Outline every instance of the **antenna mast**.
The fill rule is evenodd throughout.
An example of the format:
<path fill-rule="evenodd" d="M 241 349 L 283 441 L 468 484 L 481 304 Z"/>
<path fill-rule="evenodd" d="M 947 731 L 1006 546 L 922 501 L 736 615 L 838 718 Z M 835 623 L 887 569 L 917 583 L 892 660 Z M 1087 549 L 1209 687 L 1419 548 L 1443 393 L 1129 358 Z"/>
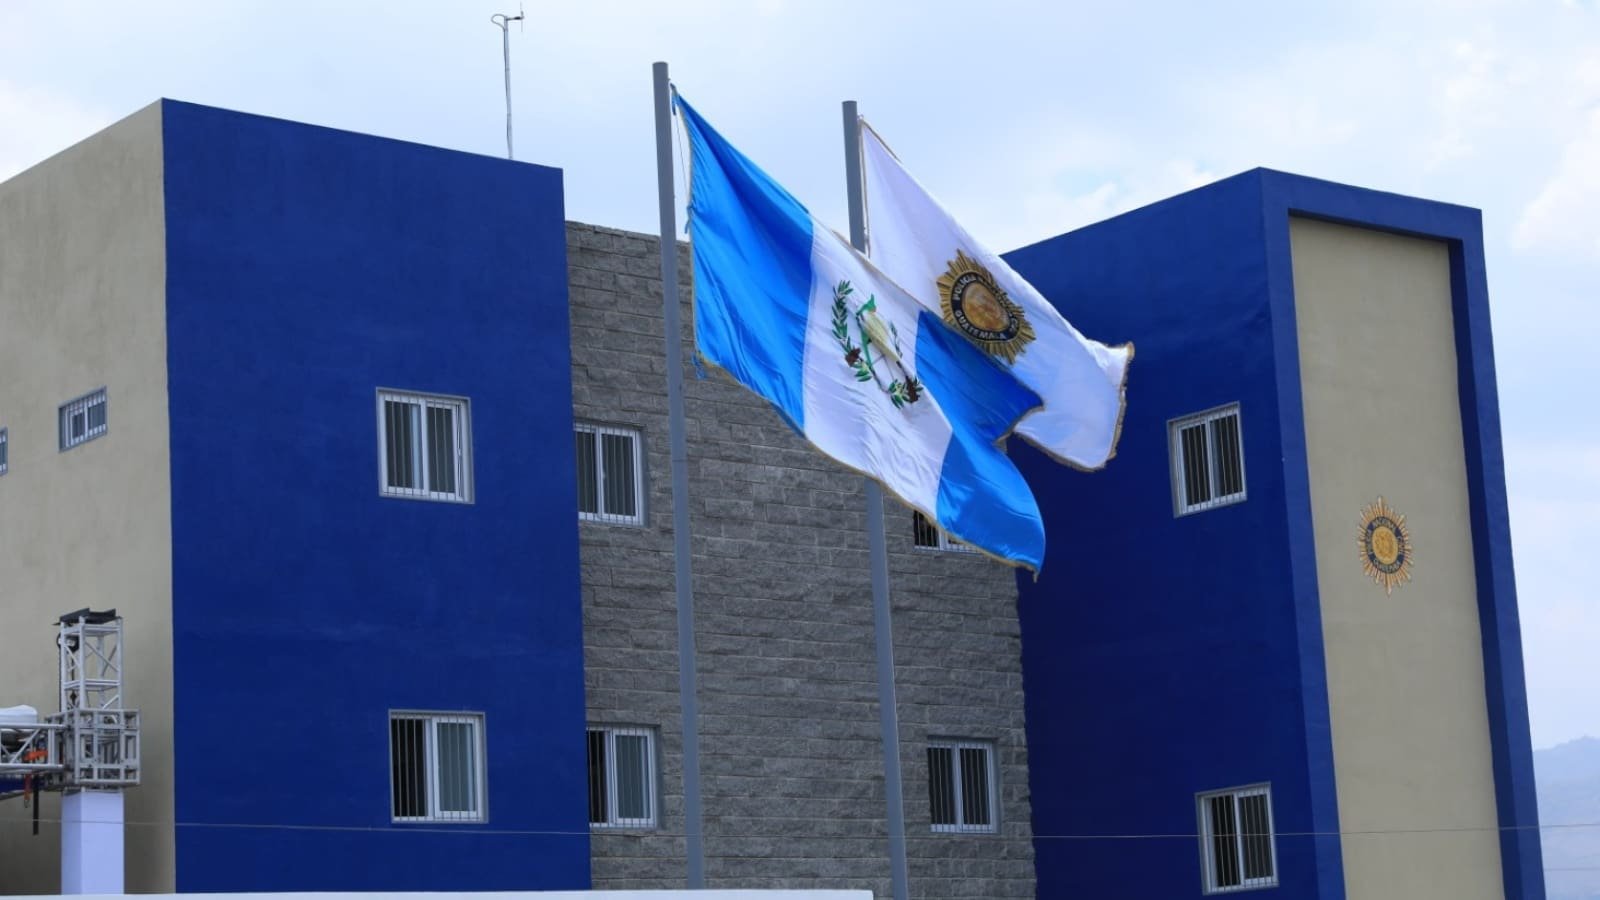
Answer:
<path fill-rule="evenodd" d="M 519 3 L 519 12 L 514 16 L 498 13 L 491 16 L 491 22 L 502 30 L 503 44 L 505 96 L 506 106 L 506 138 L 508 159 L 514 159 L 512 128 L 511 84 L 509 54 L 509 23 L 519 22 L 519 30 L 523 29 L 524 13 Z"/>

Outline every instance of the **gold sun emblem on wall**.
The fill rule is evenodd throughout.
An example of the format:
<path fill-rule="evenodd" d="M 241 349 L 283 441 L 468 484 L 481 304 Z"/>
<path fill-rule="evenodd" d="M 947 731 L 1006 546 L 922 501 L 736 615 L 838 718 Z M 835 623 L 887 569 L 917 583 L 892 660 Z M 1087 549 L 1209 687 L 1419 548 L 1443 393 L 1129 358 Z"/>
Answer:
<path fill-rule="evenodd" d="M 1357 542 L 1364 573 L 1391 594 L 1394 588 L 1410 580 L 1414 553 L 1405 517 L 1387 505 L 1381 495 L 1376 502 L 1363 508 Z"/>

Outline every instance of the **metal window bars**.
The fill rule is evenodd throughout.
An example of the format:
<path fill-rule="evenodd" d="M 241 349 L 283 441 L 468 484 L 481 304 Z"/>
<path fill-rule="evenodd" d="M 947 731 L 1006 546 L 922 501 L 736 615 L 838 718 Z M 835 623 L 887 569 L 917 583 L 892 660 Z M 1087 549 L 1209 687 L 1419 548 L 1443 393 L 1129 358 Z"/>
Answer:
<path fill-rule="evenodd" d="M 1169 439 L 1172 462 L 1172 479 L 1176 515 L 1184 515 L 1243 501 L 1246 497 L 1246 490 L 1239 405 L 1234 404 L 1169 422 Z"/>
<path fill-rule="evenodd" d="M 655 731 L 651 728 L 606 726 L 588 729 L 589 787 L 590 824 L 597 828 L 652 828 L 657 826 L 656 802 L 657 792 L 657 743 Z"/>
<path fill-rule="evenodd" d="M 394 822 L 433 822 L 470 823 L 486 822 L 485 746 L 482 714 L 390 713 L 391 817 Z"/>
<path fill-rule="evenodd" d="M 577 423 L 574 428 L 580 519 L 617 524 L 643 525 L 644 515 L 642 441 L 639 430 L 618 426 Z"/>
<path fill-rule="evenodd" d="M 978 552 L 971 545 L 948 536 L 931 520 L 919 511 L 913 511 L 913 546 L 920 549 L 973 553 Z"/>
<path fill-rule="evenodd" d="M 932 831 L 952 833 L 993 833 L 998 830 L 995 812 L 997 799 L 993 744 L 973 741 L 931 741 L 927 750 L 929 769 L 930 822 Z"/>
<path fill-rule="evenodd" d="M 104 387 L 63 404 L 58 411 L 58 427 L 59 449 L 63 451 L 104 435 L 107 430 L 107 395 Z"/>
<path fill-rule="evenodd" d="M 1269 787 L 1261 785 L 1199 795 L 1197 799 L 1200 830 L 1204 893 L 1224 893 L 1274 886 L 1278 883 Z"/>
<path fill-rule="evenodd" d="M 471 469 L 469 402 L 460 398 L 381 390 L 378 394 L 378 423 L 380 434 L 380 493 L 389 496 L 470 503 Z"/>

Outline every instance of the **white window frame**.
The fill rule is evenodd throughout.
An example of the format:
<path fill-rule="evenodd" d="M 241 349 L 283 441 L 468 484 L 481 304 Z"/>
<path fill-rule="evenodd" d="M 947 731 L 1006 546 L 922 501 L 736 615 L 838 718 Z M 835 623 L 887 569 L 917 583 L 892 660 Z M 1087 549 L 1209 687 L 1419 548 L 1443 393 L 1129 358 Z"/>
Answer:
<path fill-rule="evenodd" d="M 60 452 L 68 450 L 105 435 L 108 430 L 108 405 L 106 388 L 102 387 L 62 404 L 58 408 L 58 444 Z M 72 435 L 71 419 L 80 413 L 84 416 L 85 426 L 84 433 L 80 435 Z M 88 423 L 89 411 L 96 406 L 101 407 L 101 421 L 98 426 L 90 427 Z"/>
<path fill-rule="evenodd" d="M 586 755 L 588 734 L 599 733 L 604 736 L 606 801 L 605 822 L 590 822 L 591 829 L 602 830 L 633 829 L 652 829 L 658 826 L 659 817 L 658 774 L 659 770 L 658 741 L 656 730 L 652 727 L 591 724 L 586 729 Z M 619 816 L 617 783 L 618 779 L 616 741 L 619 736 L 644 738 L 646 755 L 644 795 L 648 814 L 640 818 Z"/>
<path fill-rule="evenodd" d="M 390 773 L 390 820 L 397 823 L 417 823 L 478 824 L 488 821 L 486 774 L 486 744 L 485 715 L 480 712 L 432 712 L 393 710 L 389 713 Z M 473 782 L 470 786 L 473 794 L 475 811 L 443 810 L 440 805 L 440 762 L 437 750 L 438 732 L 440 725 L 467 724 L 472 726 Z M 393 723 L 400 720 L 424 723 L 424 758 L 421 762 L 426 776 L 427 810 L 423 815 L 409 816 L 395 814 L 397 803 L 394 764 L 395 757 Z"/>
<path fill-rule="evenodd" d="M 7 474 L 9 467 L 9 441 L 8 428 L 0 427 L 0 475 Z"/>
<path fill-rule="evenodd" d="M 998 833 L 1000 816 L 998 782 L 998 756 L 994 742 L 969 739 L 929 739 L 928 749 L 947 749 L 951 751 L 951 773 L 956 822 L 948 824 L 938 823 L 931 824 L 931 830 L 936 833 L 991 834 Z M 961 755 L 963 750 L 977 750 L 984 753 L 987 763 L 986 788 L 990 821 L 986 824 L 966 824 L 967 803 L 964 793 L 964 781 L 961 770 Z M 931 782 L 933 775 L 931 767 L 928 776 Z"/>
<path fill-rule="evenodd" d="M 463 397 L 379 388 L 376 394 L 378 469 L 380 494 L 387 497 L 448 502 L 471 503 L 473 498 L 470 399 Z M 385 407 L 388 402 L 418 405 L 422 411 L 421 433 L 416 441 L 416 472 L 420 486 L 412 488 L 394 487 L 389 484 L 389 437 Z M 430 482 L 430 450 L 426 438 L 426 413 L 428 409 L 448 409 L 452 412 L 455 491 L 434 490 Z"/>
<path fill-rule="evenodd" d="M 1240 403 L 1233 403 L 1202 412 L 1170 420 L 1168 424 L 1169 451 L 1175 515 L 1182 516 L 1242 502 L 1247 499 L 1248 486 L 1244 455 L 1244 439 Z M 1184 430 L 1203 424 L 1206 437 L 1207 479 L 1210 490 L 1209 499 L 1193 504 L 1187 502 L 1187 474 L 1185 470 L 1181 436 Z M 1230 417 L 1235 418 L 1238 443 L 1239 480 L 1239 492 L 1224 495 L 1219 493 L 1221 478 L 1216 451 L 1215 422 Z"/>
<path fill-rule="evenodd" d="M 1279 874 L 1270 786 L 1264 783 L 1201 793 L 1196 795 L 1196 809 L 1199 828 L 1203 894 L 1231 893 L 1276 887 L 1279 882 Z M 1260 796 L 1265 798 L 1268 859 L 1271 863 L 1272 875 L 1263 877 L 1249 878 L 1245 875 L 1246 832 L 1240 807 L 1241 798 Z M 1216 870 L 1213 844 L 1216 840 L 1208 808 L 1209 801 L 1225 797 L 1231 799 L 1234 812 L 1235 864 L 1240 883 L 1232 885 L 1219 885 L 1219 874 Z"/>
<path fill-rule="evenodd" d="M 644 445 L 642 431 L 634 427 L 586 422 L 575 422 L 573 432 L 593 434 L 595 451 L 595 481 L 596 511 L 591 512 L 579 510 L 579 520 L 626 525 L 644 525 L 646 515 L 644 473 Z M 628 515 L 604 512 L 605 483 L 604 436 L 626 437 L 632 442 L 633 453 L 634 515 Z"/>
<path fill-rule="evenodd" d="M 950 537 L 930 518 L 923 515 L 918 511 L 913 511 L 913 545 L 914 549 L 927 552 L 943 552 L 976 553 L 976 548 L 969 544 Z M 933 547 L 917 542 L 917 530 L 921 526 L 931 529 L 935 533 L 937 543 Z M 919 526 L 918 521 L 919 516 L 925 525 Z"/>

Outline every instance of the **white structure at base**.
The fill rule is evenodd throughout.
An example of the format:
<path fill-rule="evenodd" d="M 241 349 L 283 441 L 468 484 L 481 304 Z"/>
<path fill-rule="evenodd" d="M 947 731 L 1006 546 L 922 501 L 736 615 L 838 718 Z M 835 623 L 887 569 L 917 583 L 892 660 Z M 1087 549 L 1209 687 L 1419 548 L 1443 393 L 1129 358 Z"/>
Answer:
<path fill-rule="evenodd" d="M 383 900 L 872 900 L 872 892 L 863 890 L 718 889 L 693 891 L 673 890 L 574 891 L 536 892 L 382 892 Z M 207 900 L 369 900 L 377 895 L 369 893 L 305 892 L 279 893 L 212 893 L 204 895 Z M 193 900 L 194 894 L 141 894 L 141 900 Z M 38 896 L 0 896 L 0 900 L 39 900 Z"/>
<path fill-rule="evenodd" d="M 62 798 L 61 865 L 61 890 L 63 894 L 121 894 L 124 888 L 124 796 L 121 790 L 99 791 L 66 792 Z"/>

